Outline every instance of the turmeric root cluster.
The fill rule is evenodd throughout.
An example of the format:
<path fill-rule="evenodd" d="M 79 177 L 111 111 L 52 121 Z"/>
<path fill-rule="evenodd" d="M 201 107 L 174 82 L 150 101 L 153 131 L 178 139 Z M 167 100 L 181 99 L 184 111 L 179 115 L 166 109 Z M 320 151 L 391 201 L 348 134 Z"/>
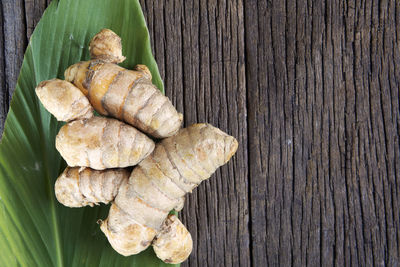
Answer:
<path fill-rule="evenodd" d="M 208 124 L 197 124 L 181 129 L 183 115 L 177 112 L 169 100 L 151 82 L 151 73 L 145 65 L 139 65 L 132 71 L 116 65 L 124 60 L 120 37 L 110 30 L 104 29 L 94 36 L 89 46 L 91 56 L 91 60 L 72 65 L 64 72 L 65 80 L 55 79 L 41 82 L 36 89 L 36 93 L 45 108 L 59 120 L 67 122 L 60 130 L 56 138 L 56 147 L 68 165 L 55 184 L 55 193 L 59 202 L 69 207 L 81 207 L 112 203 L 107 219 L 100 221 L 100 227 L 114 249 L 119 253 L 126 256 L 139 253 L 151 245 L 159 258 L 168 263 L 179 263 L 187 259 L 192 249 L 192 239 L 188 231 L 175 215 L 168 215 L 173 208 L 178 211 L 183 208 L 185 196 L 214 173 L 217 168 L 227 163 L 236 151 L 238 144 L 235 138 Z M 162 139 L 156 144 L 147 135 Z M 100 114 L 108 117 L 94 116 L 94 110 Z M 128 171 L 127 166 L 135 166 L 132 171 Z"/>

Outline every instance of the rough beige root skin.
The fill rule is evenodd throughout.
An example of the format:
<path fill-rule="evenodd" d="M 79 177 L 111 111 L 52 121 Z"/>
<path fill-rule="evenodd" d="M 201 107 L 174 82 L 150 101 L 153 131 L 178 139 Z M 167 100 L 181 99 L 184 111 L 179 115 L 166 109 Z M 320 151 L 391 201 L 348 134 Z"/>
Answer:
<path fill-rule="evenodd" d="M 130 172 L 125 169 L 109 169 L 101 171 L 88 168 L 71 167 L 67 167 L 61 175 L 57 178 L 55 185 L 55 194 L 58 201 L 62 204 L 69 207 L 83 207 L 89 205 L 91 207 L 100 203 L 108 204 L 109 202 L 113 201 L 117 194 L 120 186 L 123 181 L 128 179 Z"/>
<path fill-rule="evenodd" d="M 93 109 L 85 95 L 76 87 L 71 83 L 63 80 L 55 79 L 41 82 L 36 88 L 35 91 L 39 99 L 45 108 L 60 121 L 66 121 L 66 122 L 78 119 L 85 119 L 93 116 Z"/>
<path fill-rule="evenodd" d="M 136 254 L 144 250 L 149 247 L 157 232 L 153 228 L 146 227 L 141 224 L 136 222 L 126 213 L 121 209 L 113 202 L 110 209 L 108 218 L 104 221 L 100 221 L 100 228 L 108 239 L 112 247 L 120 254 L 126 256 Z"/>
<path fill-rule="evenodd" d="M 189 256 L 192 250 L 193 246 L 193 242 L 190 234 L 186 227 L 182 223 L 176 216 L 171 214 L 167 218 L 164 222 L 160 230 L 153 241 L 152 245 L 157 257 L 167 263 L 174 264 L 178 264 L 186 260 Z"/>
<path fill-rule="evenodd" d="M 175 211 L 179 212 L 183 209 L 185 202 L 185 197 L 181 197 L 178 201 L 175 207 L 174 208 Z"/>
<path fill-rule="evenodd" d="M 125 58 L 122 54 L 122 49 L 121 38 L 117 34 L 112 31 L 108 29 L 103 29 L 93 37 L 89 45 L 89 49 L 90 53 L 92 59 L 99 59 L 105 62 L 115 63 L 119 63 L 124 62 Z"/>
<path fill-rule="evenodd" d="M 69 166 L 73 167 L 78 166 L 89 167 L 98 170 L 102 170 L 108 168 L 121 168 L 135 165 L 150 154 L 154 148 L 154 142 L 142 133 L 131 126 L 114 119 L 99 117 L 96 116 L 85 120 L 78 120 L 68 123 L 61 128 L 56 138 L 56 147 Z"/>
<path fill-rule="evenodd" d="M 66 206 L 75 207 L 113 202 L 106 220 L 99 222 L 102 230 L 115 250 L 125 256 L 136 254 L 144 250 L 152 244 L 156 255 L 165 262 L 177 264 L 187 259 L 191 252 L 193 244 L 190 234 L 176 216 L 168 214 L 171 209 L 179 210 L 183 209 L 185 193 L 190 192 L 204 180 L 208 179 L 216 169 L 226 163 L 236 151 L 238 146 L 236 139 L 208 124 L 196 124 L 184 129 L 179 130 L 183 117 L 151 82 L 152 76 L 148 68 L 143 65 L 137 65 L 134 70 L 127 70 L 115 64 L 124 61 L 120 37 L 110 30 L 104 29 L 93 37 L 89 47 L 92 60 L 75 64 L 69 67 L 64 74 L 67 81 L 55 80 L 46 81 L 38 85 L 36 92 L 43 104 L 58 120 L 72 121 L 62 127 L 56 139 L 56 147 L 70 166 L 86 166 L 94 169 L 68 167 L 56 181 L 55 189 L 57 199 Z M 157 138 L 166 138 L 155 147 L 154 143 L 142 133 L 127 125 L 116 120 L 98 117 L 93 117 L 93 110 L 90 103 L 99 114 L 112 116 L 128 123 Z M 130 174 L 125 169 L 112 169 L 101 171 L 106 168 L 111 168 L 131 166 L 140 163 Z"/>
<path fill-rule="evenodd" d="M 114 203 L 118 207 L 119 213 L 114 210 L 108 216 L 108 221 L 114 221 L 121 216 L 119 212 L 123 212 L 125 229 L 131 225 L 136 228 L 138 224 L 147 229 L 151 229 L 158 233 L 162 228 L 162 224 L 167 217 L 170 210 L 181 205 L 182 198 L 187 192 L 191 192 L 200 182 L 209 178 L 216 169 L 226 163 L 237 150 L 238 144 L 235 138 L 208 124 L 196 124 L 179 131 L 176 135 L 165 139 L 158 143 L 153 153 L 141 162 L 132 172 L 127 182 L 123 182 Z M 105 232 L 109 241 L 117 252 L 124 255 L 130 255 L 138 253 L 138 247 L 133 245 L 134 249 L 130 250 L 132 242 L 129 240 L 137 240 L 135 236 L 130 235 L 128 231 L 121 233 L 115 227 L 112 236 L 109 232 Z M 160 248 L 159 253 L 166 259 L 172 257 L 162 253 Z"/>
<path fill-rule="evenodd" d="M 146 133 L 157 138 L 163 138 L 174 135 L 180 128 L 183 118 L 182 114 L 178 113 L 168 98 L 159 91 L 156 86 L 151 83 L 151 75 L 147 67 L 143 65 L 137 66 L 136 70 L 127 70 L 115 64 L 105 62 L 98 60 L 82 62 L 70 66 L 65 72 L 65 78 L 77 86 L 86 95 L 96 111 L 104 115 L 109 115 L 132 125 Z"/>
<path fill-rule="evenodd" d="M 152 80 L 152 75 L 150 71 L 147 66 L 142 64 L 139 64 L 135 66 L 134 70 L 142 72 L 145 77 L 150 80 Z"/>

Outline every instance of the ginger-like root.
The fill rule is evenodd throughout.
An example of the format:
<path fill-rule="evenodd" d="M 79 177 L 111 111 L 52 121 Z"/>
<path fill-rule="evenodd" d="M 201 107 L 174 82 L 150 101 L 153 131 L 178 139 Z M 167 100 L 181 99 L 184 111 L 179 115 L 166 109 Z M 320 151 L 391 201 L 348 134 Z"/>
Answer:
<path fill-rule="evenodd" d="M 183 117 L 152 83 L 151 71 L 144 65 L 137 65 L 134 70 L 128 70 L 116 65 L 124 60 L 120 37 L 110 30 L 103 29 L 92 40 L 89 47 L 92 60 L 71 65 L 64 73 L 66 81 L 54 79 L 40 83 L 35 91 L 45 107 L 59 120 L 70 122 L 61 128 L 56 138 L 56 148 L 71 167 L 66 168 L 57 180 L 55 187 L 56 197 L 62 204 L 72 207 L 92 206 L 97 204 L 113 202 L 107 218 L 103 221 L 99 220 L 100 226 L 113 248 L 119 253 L 126 256 L 139 253 L 151 245 L 159 258 L 168 263 L 180 263 L 188 257 L 192 249 L 192 240 L 190 234 L 176 216 L 168 215 L 171 209 L 179 210 L 183 209 L 185 193 L 190 192 L 204 180 L 209 178 L 216 169 L 226 163 L 236 151 L 238 146 L 236 139 L 208 124 L 196 124 L 184 129 L 179 130 Z M 157 138 L 166 138 L 155 147 L 154 142 L 136 129 L 117 120 L 93 116 L 93 108 L 102 115 L 109 115 L 126 122 Z M 104 169 L 131 166 L 140 163 L 129 176 L 128 171 L 121 169 Z M 72 166 L 85 166 L 79 168 Z"/>
<path fill-rule="evenodd" d="M 60 121 L 66 121 L 66 122 L 77 119 L 85 119 L 93 116 L 93 109 L 88 100 L 79 89 L 72 84 L 66 81 L 57 79 L 47 80 L 42 82 L 36 87 L 35 92 L 45 108 Z"/>
<path fill-rule="evenodd" d="M 123 181 L 128 179 L 130 172 L 125 169 L 109 169 L 101 171 L 88 168 L 71 167 L 67 167 L 61 175 L 57 178 L 55 185 L 55 194 L 58 201 L 62 204 L 69 207 L 81 207 L 89 205 L 90 206 L 98 205 L 99 202 L 106 204 L 114 200 L 120 186 Z"/>
<path fill-rule="evenodd" d="M 157 138 L 163 138 L 174 135 L 180 128 L 183 118 L 182 114 L 178 113 L 168 98 L 163 95 L 151 82 L 152 76 L 148 68 L 144 65 L 137 65 L 134 70 L 127 70 L 115 64 L 121 62 L 125 59 L 122 55 L 121 38 L 110 30 L 104 29 L 94 36 L 90 44 L 91 61 L 80 62 L 69 67 L 64 74 L 66 80 L 74 84 L 86 95 L 96 111 L 103 115 L 109 115 L 113 117 L 126 122 L 138 128 L 144 132 Z"/>
<path fill-rule="evenodd" d="M 100 228 L 107 237 L 112 247 L 121 255 L 127 256 L 139 253 L 149 247 L 157 232 L 153 229 L 136 222 L 126 213 L 122 210 L 113 202 L 110 209 L 108 218 L 103 221 L 100 220 Z"/>
<path fill-rule="evenodd" d="M 178 212 L 182 210 L 184 206 L 185 202 L 185 198 L 184 196 L 180 198 L 177 203 L 175 207 L 174 206 L 174 210 Z"/>
<path fill-rule="evenodd" d="M 117 34 L 112 31 L 108 29 L 103 29 L 93 37 L 89 45 L 89 49 L 90 53 L 92 59 L 99 59 L 105 62 L 115 63 L 119 63 L 124 62 L 125 58 L 122 54 L 122 49 L 121 38 Z"/>
<path fill-rule="evenodd" d="M 79 89 L 69 82 L 55 79 L 47 81 L 41 82 L 36 89 L 37 94 L 42 103 L 57 119 L 65 121 L 75 120 L 64 125 L 60 130 L 56 138 L 56 147 L 69 166 L 73 167 L 77 166 L 90 167 L 97 170 L 102 170 L 106 168 L 115 168 L 131 166 L 135 165 L 151 153 L 154 148 L 154 142 L 142 133 L 129 125 L 114 119 L 98 117 L 93 117 L 93 110 L 87 99 Z"/>
<path fill-rule="evenodd" d="M 142 64 L 139 64 L 134 67 L 135 72 L 136 71 L 138 71 L 142 72 L 142 73 L 145 77 L 151 81 L 152 79 L 152 75 L 150 71 L 147 66 Z"/>
<path fill-rule="evenodd" d="M 69 67 L 64 74 L 66 80 L 72 82 L 86 95 L 96 111 L 103 115 L 109 115 L 126 122 L 157 138 L 162 138 L 171 136 L 177 132 L 181 125 L 183 118 L 182 114 L 178 113 L 168 98 L 163 95 L 151 82 L 151 73 L 145 65 L 137 65 L 134 70 L 128 70 L 121 67 L 104 58 L 106 58 L 113 54 L 106 49 L 93 49 L 97 53 L 92 55 L 92 61 L 80 62 Z M 92 39 L 91 47 L 97 47 L 115 47 L 110 38 L 99 38 L 109 32 L 105 29 L 103 33 L 101 32 Z"/>
<path fill-rule="evenodd" d="M 71 122 L 63 126 L 56 137 L 56 147 L 69 166 L 80 166 L 89 167 L 98 170 L 102 170 L 108 168 L 120 168 L 135 165 L 150 154 L 154 148 L 154 142 L 141 132 L 130 126 L 114 119 L 98 117 L 97 116 L 84 120 L 79 120 Z"/>
<path fill-rule="evenodd" d="M 238 144 L 235 138 L 208 124 L 196 124 L 179 131 L 176 135 L 165 139 L 158 143 L 152 154 L 146 158 L 135 167 L 130 176 L 129 181 L 123 182 L 115 199 L 114 205 L 119 208 L 110 212 L 106 221 L 113 222 L 123 216 L 124 220 L 124 227 L 120 233 L 116 226 L 112 232 L 109 227 L 103 226 L 101 228 L 116 251 L 124 255 L 136 254 L 147 246 L 140 247 L 136 235 L 136 231 L 131 232 L 126 229 L 137 229 L 138 225 L 144 227 L 147 234 L 150 228 L 155 233 L 159 231 L 170 210 L 179 205 L 184 195 L 197 187 L 200 182 L 209 178 L 216 169 L 226 163 L 237 150 Z M 143 242 L 147 245 L 150 235 Z"/>
<path fill-rule="evenodd" d="M 175 215 L 171 214 L 167 218 L 164 222 L 160 230 L 153 241 L 152 245 L 157 257 L 167 263 L 174 264 L 178 264 L 186 260 L 189 256 L 192 250 L 193 242 L 190 234 L 186 227 L 182 223 Z"/>
<path fill-rule="evenodd" d="M 147 68 L 142 65 L 137 67 L 137 71 L 125 69 L 115 64 L 95 60 L 77 63 L 71 66 L 65 71 L 65 79 L 71 82 L 75 85 L 85 94 L 96 111 L 103 115 L 109 115 L 120 120 L 124 121 L 149 134 L 157 138 L 162 138 L 171 136 L 177 132 L 181 125 L 183 118 L 182 114 L 178 113 L 168 98 L 159 91 L 156 86 L 151 83 L 151 75 Z"/>

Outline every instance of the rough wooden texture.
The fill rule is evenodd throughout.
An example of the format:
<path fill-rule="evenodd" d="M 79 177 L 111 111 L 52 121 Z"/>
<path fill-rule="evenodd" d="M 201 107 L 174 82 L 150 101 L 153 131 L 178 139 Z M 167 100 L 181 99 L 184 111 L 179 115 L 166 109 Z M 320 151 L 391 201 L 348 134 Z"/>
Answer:
<path fill-rule="evenodd" d="M 194 251 L 184 266 L 350 266 L 400 266 L 400 260 L 400 102 L 399 98 L 400 70 L 400 1 L 392 0 L 333 1 L 305 0 L 265 1 L 164 1 L 140 0 L 148 23 L 154 52 L 165 84 L 166 92 L 176 106 L 185 116 L 185 125 L 197 122 L 210 122 L 238 138 L 240 147 L 235 158 L 189 196 L 181 216 L 191 232 L 194 240 Z M 48 1 L 2 0 L 0 18 L 0 82 L 2 89 L 0 96 L 0 118 L 3 123 L 27 42 Z"/>

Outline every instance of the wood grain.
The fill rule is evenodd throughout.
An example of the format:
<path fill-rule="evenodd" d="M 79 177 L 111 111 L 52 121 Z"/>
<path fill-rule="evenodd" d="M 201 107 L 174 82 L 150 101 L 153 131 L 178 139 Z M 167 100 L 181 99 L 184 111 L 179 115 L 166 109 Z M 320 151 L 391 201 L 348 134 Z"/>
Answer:
<path fill-rule="evenodd" d="M 330 1 L 304 0 L 271 1 L 239 0 L 162 1 L 140 0 L 148 24 L 153 50 L 165 84 L 166 92 L 179 111 L 185 114 L 185 125 L 207 121 L 237 137 L 240 147 L 234 159 L 188 197 L 181 216 L 194 238 L 194 251 L 185 266 L 400 266 L 400 100 L 399 96 L 400 74 L 400 2 L 395 0 Z M 0 23 L 2 31 L 0 38 L 0 119 L 3 125 L 26 45 L 33 30 L 49 0 L 2 0 L 1 4 Z"/>

